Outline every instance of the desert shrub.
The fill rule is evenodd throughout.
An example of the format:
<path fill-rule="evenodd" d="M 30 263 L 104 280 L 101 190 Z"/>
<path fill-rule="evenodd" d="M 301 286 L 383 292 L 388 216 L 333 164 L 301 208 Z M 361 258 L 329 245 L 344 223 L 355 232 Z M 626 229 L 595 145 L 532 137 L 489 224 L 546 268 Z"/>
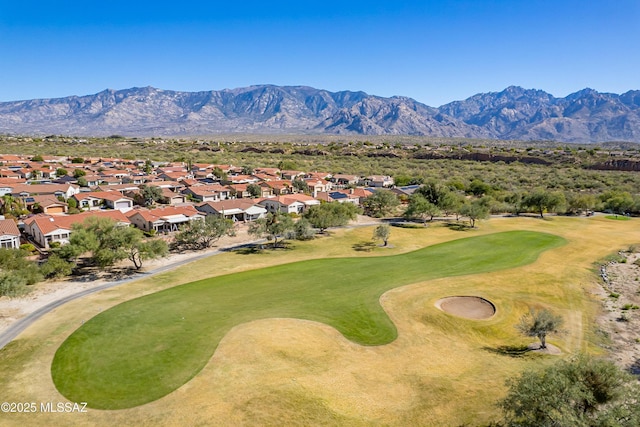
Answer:
<path fill-rule="evenodd" d="M 20 245 L 20 250 L 30 253 L 34 253 L 36 250 L 35 246 L 33 244 L 27 243 L 28 244 L 24 244 Z"/>
<path fill-rule="evenodd" d="M 63 259 L 56 254 L 52 254 L 47 260 L 46 262 L 41 265 L 41 272 L 45 278 L 60 278 L 65 277 L 71 275 L 73 270 L 74 264 Z"/>
<path fill-rule="evenodd" d="M 20 296 L 28 293 L 28 288 L 26 285 L 26 280 L 22 277 L 15 273 L 11 272 L 4 272 L 0 274 L 0 296 L 4 296 L 13 297 Z"/>

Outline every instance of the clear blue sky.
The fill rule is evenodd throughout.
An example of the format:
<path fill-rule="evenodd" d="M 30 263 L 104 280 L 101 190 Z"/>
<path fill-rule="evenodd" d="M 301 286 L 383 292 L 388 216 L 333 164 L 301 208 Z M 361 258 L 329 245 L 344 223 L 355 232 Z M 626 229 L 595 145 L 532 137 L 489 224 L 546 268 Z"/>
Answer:
<path fill-rule="evenodd" d="M 0 0 L 0 101 L 93 94 L 107 88 L 120 89 L 148 85 L 163 89 L 193 91 L 242 87 L 256 84 L 305 85 L 332 91 L 359 90 L 379 96 L 408 96 L 435 107 L 482 92 L 499 91 L 512 84 L 546 91 L 560 97 L 589 86 L 601 92 L 620 93 L 640 88 L 640 0 L 520 0 L 358 1 L 316 0 L 135 1 Z"/>

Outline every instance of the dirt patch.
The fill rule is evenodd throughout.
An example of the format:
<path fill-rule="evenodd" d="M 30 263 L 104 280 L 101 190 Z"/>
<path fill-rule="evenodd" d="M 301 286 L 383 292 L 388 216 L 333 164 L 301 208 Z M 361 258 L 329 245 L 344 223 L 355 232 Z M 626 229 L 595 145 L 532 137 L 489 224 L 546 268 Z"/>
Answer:
<path fill-rule="evenodd" d="M 557 347 L 551 344 L 547 343 L 545 348 L 541 348 L 541 344 L 539 343 L 533 343 L 528 346 L 528 350 L 540 353 L 552 355 L 558 355 L 562 353 L 562 351 Z"/>
<path fill-rule="evenodd" d="M 495 314 L 496 310 L 494 304 L 484 298 L 473 296 L 454 296 L 440 299 L 435 303 L 436 307 L 445 312 L 456 316 L 475 320 L 479 320 L 491 318 Z"/>
<path fill-rule="evenodd" d="M 599 330 L 605 335 L 607 343 L 603 346 L 610 352 L 610 358 L 620 366 L 636 374 L 640 374 L 640 265 L 640 253 L 634 252 L 619 252 L 617 260 L 608 262 L 600 267 L 601 286 L 597 293 L 603 302 L 603 310 L 597 321 Z"/>

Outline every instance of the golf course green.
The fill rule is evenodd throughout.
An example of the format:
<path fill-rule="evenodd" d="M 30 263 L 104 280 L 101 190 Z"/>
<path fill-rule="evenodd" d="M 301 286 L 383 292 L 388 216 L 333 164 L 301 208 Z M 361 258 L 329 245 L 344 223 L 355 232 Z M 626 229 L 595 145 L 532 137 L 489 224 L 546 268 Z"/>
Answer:
<path fill-rule="evenodd" d="M 85 323 L 68 337 L 56 352 L 51 368 L 53 380 L 58 390 L 71 401 L 88 403 L 89 407 L 103 409 L 118 409 L 129 408 L 156 400 L 179 388 L 200 372 L 213 355 L 220 341 L 234 326 L 257 319 L 276 318 L 296 318 L 322 322 L 335 328 L 349 340 L 364 345 L 381 345 L 393 341 L 397 335 L 396 328 L 380 305 L 380 295 L 393 288 L 436 278 L 474 274 L 512 268 L 534 262 L 542 252 L 566 243 L 563 238 L 551 234 L 529 231 L 510 231 L 456 240 L 431 246 L 413 252 L 391 256 L 318 259 L 298 262 L 221 276 L 182 285 L 125 302 L 101 313 Z"/>

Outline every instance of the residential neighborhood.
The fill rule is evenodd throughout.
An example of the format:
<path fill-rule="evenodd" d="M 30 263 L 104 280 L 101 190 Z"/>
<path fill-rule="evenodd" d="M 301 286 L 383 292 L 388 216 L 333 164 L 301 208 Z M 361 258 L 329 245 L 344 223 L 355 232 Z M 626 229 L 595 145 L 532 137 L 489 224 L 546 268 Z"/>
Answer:
<path fill-rule="evenodd" d="M 81 159 L 62 156 L 40 156 L 0 155 L 0 204 L 5 217 L 0 224 L 0 244 L 4 247 L 17 247 L 22 243 L 31 243 L 43 250 L 49 249 L 54 242 L 58 245 L 68 243 L 73 224 L 82 222 L 89 216 L 109 217 L 124 225 L 134 226 L 148 233 L 172 233 L 178 231 L 183 224 L 212 215 L 222 216 L 236 223 L 247 223 L 274 213 L 301 215 L 312 206 L 334 201 L 359 205 L 361 201 L 372 194 L 376 188 L 393 186 L 393 178 L 386 176 L 333 175 L 329 172 L 286 170 L 270 167 L 255 168 L 251 171 L 235 165 L 174 162 L 155 164 L 146 160 L 130 160 L 114 158 L 91 158 Z"/>

